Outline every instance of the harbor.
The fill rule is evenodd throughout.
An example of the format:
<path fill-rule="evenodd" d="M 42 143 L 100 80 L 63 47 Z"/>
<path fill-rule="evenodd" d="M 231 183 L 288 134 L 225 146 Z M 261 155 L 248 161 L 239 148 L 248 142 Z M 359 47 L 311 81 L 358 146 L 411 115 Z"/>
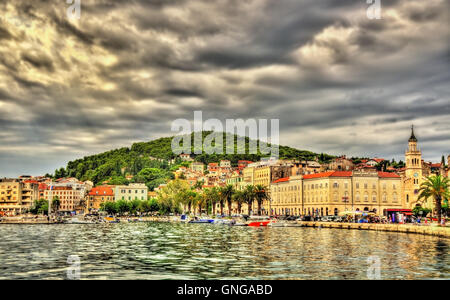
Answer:
<path fill-rule="evenodd" d="M 68 265 L 67 260 L 69 256 L 78 256 L 80 263 L 80 279 L 182 279 L 193 280 L 214 279 L 227 280 L 258 279 L 262 280 L 279 279 L 367 279 L 367 258 L 375 256 L 380 259 L 381 279 L 449 279 L 448 266 L 450 262 L 448 240 L 437 236 L 366 230 L 343 230 L 321 227 L 270 227 L 222 226 L 173 222 L 122 222 L 114 224 L 103 223 L 99 224 L 11 225 L 5 224 L 0 226 L 0 259 L 2 263 L 0 279 L 66 279 Z"/>
<path fill-rule="evenodd" d="M 295 220 L 291 221 L 281 220 L 274 218 L 253 216 L 248 218 L 232 218 L 190 217 L 184 215 L 182 216 L 156 216 L 134 217 L 116 217 L 112 216 L 96 217 L 87 217 L 80 216 L 62 219 L 47 218 L 43 216 L 27 217 L 12 217 L 0 219 L 0 225 L 14 224 L 31 225 L 74 224 L 92 224 L 115 223 L 135 223 L 142 222 L 202 224 L 207 225 L 244 226 L 255 227 L 302 227 L 323 228 L 353 230 L 365 230 L 427 235 L 435 236 L 450 239 L 450 227 L 446 226 L 437 226 L 437 224 L 390 224 L 368 223 L 333 222 L 313 221 L 303 221 Z"/>

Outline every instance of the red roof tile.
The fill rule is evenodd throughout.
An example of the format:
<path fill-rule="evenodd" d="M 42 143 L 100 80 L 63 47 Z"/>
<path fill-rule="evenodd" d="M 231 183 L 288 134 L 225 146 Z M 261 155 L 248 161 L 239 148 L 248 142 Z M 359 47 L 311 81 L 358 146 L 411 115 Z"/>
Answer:
<path fill-rule="evenodd" d="M 94 187 L 89 193 L 90 196 L 101 196 L 99 195 L 106 196 L 114 196 L 114 193 L 112 188 L 104 186 L 100 186 L 98 187 Z"/>
<path fill-rule="evenodd" d="M 289 180 L 290 177 L 284 177 L 286 178 L 281 178 L 277 180 L 273 181 L 273 183 L 277 183 L 290 181 Z"/>
<path fill-rule="evenodd" d="M 375 162 L 379 163 L 383 161 L 385 160 L 382 158 L 373 158 L 372 160 L 377 161 Z"/>
<path fill-rule="evenodd" d="M 38 184 L 39 182 L 35 180 L 25 180 L 24 183 L 31 183 Z"/>
<path fill-rule="evenodd" d="M 334 173 L 329 176 L 331 177 L 351 177 L 352 175 L 352 171 L 335 171 Z"/>
<path fill-rule="evenodd" d="M 390 172 L 378 172 L 378 176 L 381 178 L 400 178 L 400 176 L 398 174 Z"/>
<path fill-rule="evenodd" d="M 335 171 L 330 171 L 326 172 L 318 173 L 305 175 L 304 174 L 303 179 L 307 179 L 318 178 L 330 177 Z"/>

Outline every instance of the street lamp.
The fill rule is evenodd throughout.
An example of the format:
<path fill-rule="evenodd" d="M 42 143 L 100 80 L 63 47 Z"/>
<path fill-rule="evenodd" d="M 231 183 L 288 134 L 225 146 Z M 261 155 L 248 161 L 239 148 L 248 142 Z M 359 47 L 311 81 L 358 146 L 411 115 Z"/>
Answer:
<path fill-rule="evenodd" d="M 347 210 L 346 205 L 348 201 L 349 197 L 345 196 L 343 197 L 342 198 L 343 202 L 344 200 L 345 206 L 345 212 Z"/>

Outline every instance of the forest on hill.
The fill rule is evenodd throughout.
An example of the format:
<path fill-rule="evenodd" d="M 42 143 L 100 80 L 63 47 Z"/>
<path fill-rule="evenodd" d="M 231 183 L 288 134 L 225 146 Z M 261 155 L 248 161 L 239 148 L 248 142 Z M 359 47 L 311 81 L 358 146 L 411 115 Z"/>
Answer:
<path fill-rule="evenodd" d="M 186 165 L 186 162 L 182 162 L 178 155 L 174 154 L 172 150 L 172 137 L 159 138 L 148 142 L 135 143 L 130 147 L 125 147 L 86 157 L 69 162 L 65 168 L 57 169 L 53 177 L 56 179 L 64 177 L 75 177 L 83 181 L 90 180 L 96 185 L 107 181 L 108 184 L 127 184 L 131 182 L 141 182 L 146 184 L 151 189 L 173 177 L 173 171 L 177 169 L 180 165 Z M 192 154 L 191 156 L 194 160 L 207 164 L 211 162 L 218 162 L 223 159 L 230 160 L 233 166 L 236 166 L 239 160 L 259 161 L 263 157 L 268 156 L 261 154 L 259 147 L 256 154 L 249 154 L 250 140 L 248 137 L 239 137 L 234 134 L 235 144 L 235 153 L 237 153 L 237 138 L 245 139 L 245 154 L 208 154 L 204 152 L 201 154 Z M 321 162 L 327 162 L 335 157 L 327 154 L 319 154 L 312 152 L 279 145 L 279 159 L 299 159 L 312 160 L 317 159 Z M 212 132 L 204 131 L 202 134 L 202 142 Z M 192 152 L 193 152 L 194 138 L 194 132 L 191 137 Z"/>

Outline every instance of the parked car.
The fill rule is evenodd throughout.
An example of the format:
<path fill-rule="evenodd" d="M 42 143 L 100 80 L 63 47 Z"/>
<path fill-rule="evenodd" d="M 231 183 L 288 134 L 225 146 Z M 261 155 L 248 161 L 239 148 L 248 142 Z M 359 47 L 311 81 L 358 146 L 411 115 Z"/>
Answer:
<path fill-rule="evenodd" d="M 310 216 L 303 216 L 297 220 L 304 221 L 313 221 L 312 217 Z"/>
<path fill-rule="evenodd" d="M 334 222 L 345 222 L 345 217 L 341 216 L 334 216 Z"/>
<path fill-rule="evenodd" d="M 335 220 L 335 216 L 323 216 L 320 220 L 320 221 L 325 222 L 333 222 Z"/>

